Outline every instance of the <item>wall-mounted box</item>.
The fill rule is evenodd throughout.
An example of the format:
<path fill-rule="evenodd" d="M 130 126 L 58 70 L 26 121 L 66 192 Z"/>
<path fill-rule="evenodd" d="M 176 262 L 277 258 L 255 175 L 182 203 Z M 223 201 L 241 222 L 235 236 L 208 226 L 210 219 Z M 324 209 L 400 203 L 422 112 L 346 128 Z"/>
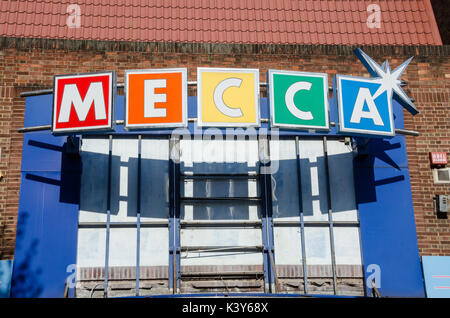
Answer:
<path fill-rule="evenodd" d="M 436 198 L 436 208 L 437 212 L 442 213 L 448 213 L 449 211 L 449 206 L 450 200 L 449 196 L 445 195 L 437 195 Z"/>
<path fill-rule="evenodd" d="M 446 152 L 430 152 L 430 157 L 431 165 L 445 165 L 448 163 L 447 154 Z"/>
<path fill-rule="evenodd" d="M 450 184 L 450 168 L 442 168 L 440 169 L 432 169 L 433 173 L 434 183 L 437 184 Z"/>

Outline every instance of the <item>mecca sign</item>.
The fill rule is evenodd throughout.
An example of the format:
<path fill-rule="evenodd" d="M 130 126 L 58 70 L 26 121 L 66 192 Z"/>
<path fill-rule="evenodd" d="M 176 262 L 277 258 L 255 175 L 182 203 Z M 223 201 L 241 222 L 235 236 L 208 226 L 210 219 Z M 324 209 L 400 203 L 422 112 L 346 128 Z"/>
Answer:
<path fill-rule="evenodd" d="M 393 99 L 415 116 L 418 112 L 412 101 L 402 89 L 400 77 L 412 58 L 409 59 L 392 71 L 387 60 L 380 66 L 360 49 L 356 49 L 355 53 L 372 77 L 360 77 L 338 74 L 334 79 L 335 88 L 333 97 L 329 97 L 328 77 L 327 73 L 317 73 L 298 71 L 276 70 L 267 70 L 267 94 L 268 94 L 270 126 L 285 129 L 329 131 L 332 124 L 338 127 L 338 133 L 344 135 L 391 137 L 395 135 L 393 108 Z M 127 70 L 124 73 L 124 128 L 130 130 L 141 129 L 188 127 L 187 68 L 182 68 L 161 69 Z M 197 118 L 192 118 L 198 127 L 260 127 L 260 73 L 258 69 L 229 68 L 213 68 L 199 67 L 197 71 Z M 116 96 L 115 72 L 99 72 L 86 74 L 58 75 L 54 77 L 52 132 L 56 134 L 66 134 L 97 130 L 114 130 L 114 100 Z M 330 105 L 336 108 L 337 117 L 334 122 L 330 122 Z"/>

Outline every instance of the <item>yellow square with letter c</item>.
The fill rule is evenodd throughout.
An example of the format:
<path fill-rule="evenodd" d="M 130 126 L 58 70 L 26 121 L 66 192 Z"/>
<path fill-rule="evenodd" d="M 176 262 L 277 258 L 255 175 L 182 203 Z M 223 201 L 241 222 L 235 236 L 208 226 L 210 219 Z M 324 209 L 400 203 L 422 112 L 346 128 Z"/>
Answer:
<path fill-rule="evenodd" d="M 255 69 L 197 68 L 197 96 L 198 126 L 203 127 L 213 126 L 218 127 L 230 127 L 259 126 L 260 122 L 259 107 L 259 70 Z"/>

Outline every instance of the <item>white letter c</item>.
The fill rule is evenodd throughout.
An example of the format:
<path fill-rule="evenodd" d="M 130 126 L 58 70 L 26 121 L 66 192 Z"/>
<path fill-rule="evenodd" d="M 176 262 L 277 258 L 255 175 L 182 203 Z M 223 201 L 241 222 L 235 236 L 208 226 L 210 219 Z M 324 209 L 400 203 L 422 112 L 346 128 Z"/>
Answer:
<path fill-rule="evenodd" d="M 242 117 L 243 114 L 240 108 L 231 108 L 224 103 L 223 99 L 223 95 L 226 89 L 233 87 L 240 87 L 241 83 L 242 83 L 242 79 L 236 78 L 229 78 L 220 82 L 215 88 L 213 97 L 214 99 L 214 103 L 218 110 L 223 114 L 229 117 Z"/>
<path fill-rule="evenodd" d="M 310 111 L 304 112 L 306 111 L 302 111 L 295 106 L 294 101 L 294 97 L 297 92 L 301 90 L 307 90 L 309 91 L 312 85 L 310 82 L 296 82 L 290 86 L 286 92 L 285 97 L 285 102 L 288 109 L 294 116 L 300 119 L 305 120 L 310 120 L 314 119 L 311 112 Z"/>

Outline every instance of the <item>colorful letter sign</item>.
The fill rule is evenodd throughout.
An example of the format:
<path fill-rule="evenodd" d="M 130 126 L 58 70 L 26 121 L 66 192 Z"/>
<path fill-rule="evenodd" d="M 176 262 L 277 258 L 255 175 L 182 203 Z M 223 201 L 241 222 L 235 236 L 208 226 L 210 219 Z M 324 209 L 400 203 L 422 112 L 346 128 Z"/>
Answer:
<path fill-rule="evenodd" d="M 54 84 L 52 132 L 57 133 L 63 133 L 91 130 L 112 129 L 113 99 L 113 92 L 115 76 L 113 72 L 104 72 L 102 73 L 94 73 L 79 75 L 59 75 L 54 77 Z"/>
<path fill-rule="evenodd" d="M 283 71 L 269 70 L 268 74 L 270 103 L 271 111 L 271 122 L 272 126 L 303 129 L 329 129 L 328 110 L 328 79 L 327 74 Z"/>
<path fill-rule="evenodd" d="M 259 126 L 260 122 L 259 111 L 259 70 L 255 69 L 229 69 L 207 68 L 197 68 L 198 126 L 212 126 L 221 127 L 228 126 L 232 127 L 247 126 Z"/>
<path fill-rule="evenodd" d="M 395 98 L 398 102 L 401 105 L 414 115 L 418 112 L 411 100 L 401 88 L 401 82 L 399 79 L 412 59 L 412 57 L 407 60 L 400 65 L 395 70 L 391 71 L 388 60 L 381 65 L 378 64 L 360 49 L 356 49 L 355 53 L 362 63 L 373 77 L 372 79 L 354 77 L 350 76 L 337 75 L 337 83 L 339 119 L 339 131 L 360 134 L 387 136 L 391 136 L 395 135 L 395 129 L 393 120 L 392 99 Z"/>
<path fill-rule="evenodd" d="M 380 66 L 359 48 L 354 51 L 373 78 L 336 75 L 336 92 L 339 122 L 330 123 L 339 127 L 339 133 L 347 134 L 384 136 L 395 136 L 395 131 L 392 102 L 392 98 L 414 115 L 418 112 L 413 102 L 402 89 L 403 82 L 399 79 L 412 59 L 411 57 L 392 71 L 387 60 Z M 125 71 L 125 128 L 133 129 L 187 127 L 188 102 L 187 91 L 187 68 L 174 68 L 170 69 L 131 70 Z M 214 68 L 197 68 L 197 127 L 260 127 L 259 86 L 259 69 Z M 90 130 L 112 129 L 113 105 L 115 94 L 115 72 L 110 72 L 55 76 L 52 128 L 53 133 L 69 133 Z M 291 71 L 268 70 L 268 93 L 270 105 L 270 126 L 291 129 L 320 130 L 329 130 L 330 124 L 328 89 L 328 76 L 324 73 L 314 73 Z"/>
<path fill-rule="evenodd" d="M 338 106 L 339 112 L 339 131 L 360 134 L 392 136 L 395 134 L 392 111 L 391 100 L 391 95 L 385 90 L 383 90 L 383 84 L 382 79 L 369 79 L 360 77 L 337 75 Z"/>
<path fill-rule="evenodd" d="M 187 69 L 183 68 L 177 69 L 134 70 L 125 72 L 125 101 L 126 105 L 125 118 L 125 127 L 128 128 L 174 127 L 187 126 Z"/>

